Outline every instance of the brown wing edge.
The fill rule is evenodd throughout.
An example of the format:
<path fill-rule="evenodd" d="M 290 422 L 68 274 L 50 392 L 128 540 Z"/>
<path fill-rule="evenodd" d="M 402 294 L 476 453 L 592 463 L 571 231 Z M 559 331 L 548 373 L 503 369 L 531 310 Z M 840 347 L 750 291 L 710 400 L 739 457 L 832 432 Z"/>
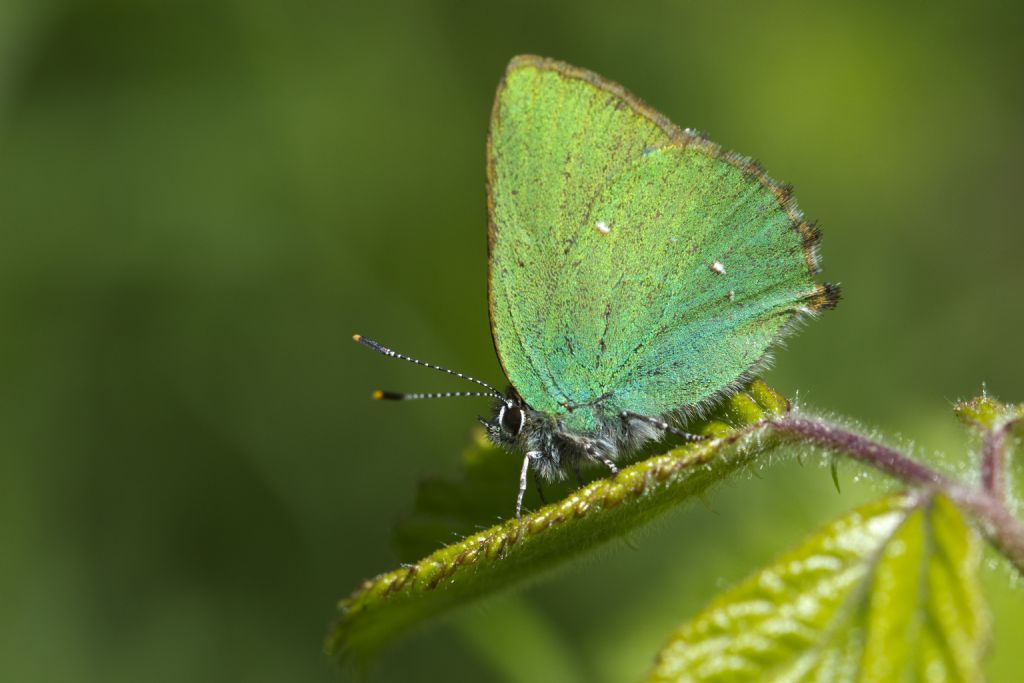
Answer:
<path fill-rule="evenodd" d="M 814 221 L 808 221 L 798 207 L 790 185 L 778 182 L 769 177 L 761 164 L 755 160 L 726 149 L 692 129 L 683 129 L 621 85 L 588 70 L 555 59 L 526 54 L 513 56 L 497 88 L 492 108 L 486 144 L 486 182 L 488 226 L 488 305 L 492 342 L 506 378 L 508 374 L 496 337 L 493 294 L 491 290 L 491 253 L 496 236 L 492 187 L 494 172 L 494 161 L 491 144 L 491 135 L 498 117 L 500 99 L 510 73 L 520 68 L 529 67 L 555 72 L 568 79 L 582 80 L 625 101 L 633 111 L 648 119 L 663 131 L 673 144 L 684 147 L 694 146 L 713 158 L 723 160 L 755 179 L 774 196 L 787 215 L 793 228 L 799 233 L 809 275 L 813 277 L 821 271 L 818 250 L 822 235 L 821 230 Z M 835 308 L 841 297 L 839 284 L 819 283 L 806 301 L 807 312 L 812 313 Z M 751 371 L 763 364 L 760 360 Z"/>

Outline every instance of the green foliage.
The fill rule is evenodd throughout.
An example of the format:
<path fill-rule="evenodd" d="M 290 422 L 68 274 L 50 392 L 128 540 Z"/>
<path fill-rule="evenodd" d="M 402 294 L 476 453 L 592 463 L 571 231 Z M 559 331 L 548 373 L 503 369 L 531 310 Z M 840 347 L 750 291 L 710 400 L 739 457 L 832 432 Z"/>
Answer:
<path fill-rule="evenodd" d="M 596 481 L 519 520 L 510 520 L 429 554 L 425 559 L 369 581 L 340 605 L 341 615 L 328 639 L 327 650 L 363 659 L 409 628 L 454 608 L 519 584 L 607 541 L 623 536 L 661 513 L 697 496 L 761 456 L 793 445 L 823 449 L 832 459 L 841 453 L 915 487 L 872 502 L 828 524 L 787 555 L 722 595 L 675 633 L 660 654 L 648 681 L 715 681 L 982 681 L 983 656 L 989 640 L 989 617 L 979 586 L 980 548 L 978 531 L 1024 573 L 1024 532 L 1007 494 L 1017 486 L 1005 473 L 1020 463 L 1013 458 L 1024 409 L 983 397 L 957 405 L 957 415 L 981 435 L 981 482 L 954 480 L 885 445 L 821 419 L 790 413 L 787 401 L 758 380 L 723 404 L 709 421 L 690 427 L 713 438 L 644 459 L 611 479 Z M 436 543 L 438 535 L 470 527 L 494 512 L 495 498 L 509 502 L 513 467 L 481 438 L 465 455 L 466 473 L 463 482 L 432 481 L 422 486 L 415 513 L 400 530 L 399 539 L 406 551 Z M 500 478 L 506 495 L 494 495 Z"/>
<path fill-rule="evenodd" d="M 988 621 L 978 584 L 979 548 L 972 530 L 966 525 L 956 507 L 942 496 L 900 494 L 877 500 L 828 524 L 791 552 L 721 596 L 675 634 L 660 655 L 649 682 L 767 681 L 981 681 L 981 655 L 988 638 Z"/>
<path fill-rule="evenodd" d="M 1016 87 L 1024 58 L 1024 3 L 621 2 L 208 2 L 3 0 L 0 7 L 0 428 L 2 434 L 0 680 L 117 683 L 143 681 L 347 682 L 316 655 L 334 601 L 396 561 L 386 532 L 397 513 L 411 508 L 416 477 L 442 464 L 455 465 L 477 406 L 462 402 L 381 406 L 365 399 L 372 388 L 455 390 L 453 385 L 347 348 L 351 332 L 375 333 L 403 350 L 500 382 L 487 320 L 482 145 L 495 82 L 511 53 L 528 48 L 584 63 L 629 84 L 666 115 L 755 155 L 789 183 L 826 230 L 826 267 L 849 287 L 848 304 L 791 339 L 771 377 L 811 401 L 933 450 L 951 452 L 962 440 L 930 411 L 985 379 L 1014 401 L 1024 400 L 1024 365 L 1015 344 L 1024 337 L 1021 201 L 1016 191 L 1024 141 L 1024 94 Z M 662 528 L 683 550 L 715 542 L 725 549 L 712 567 L 703 558 L 646 566 L 651 544 L 574 572 L 550 585 L 573 610 L 554 619 L 569 656 L 596 660 L 587 683 L 637 680 L 669 630 L 695 613 L 670 602 L 615 611 L 568 595 L 602 596 L 616 584 L 670 580 L 677 587 L 755 570 L 728 534 L 734 516 L 694 509 Z M 486 683 L 504 680 L 459 637 L 444 631 L 382 664 L 375 680 Z M 825 471 L 809 468 L 810 477 L 744 481 L 734 489 L 803 504 L 736 514 L 780 552 L 810 509 L 839 502 Z M 1024 589 L 1000 586 L 991 681 L 1018 681 L 1024 628 Z M 525 633 L 497 633 L 509 652 L 530 652 Z M 665 624 L 644 649 L 616 632 L 649 632 L 652 622 Z M 854 467 L 840 461 L 844 499 L 855 494 Z M 494 495 L 496 514 L 509 515 L 507 479 Z"/>
<path fill-rule="evenodd" d="M 493 446 L 481 429 L 476 431 L 471 446 L 464 451 L 462 459 L 462 478 L 456 481 L 440 478 L 427 478 L 420 483 L 415 502 L 415 512 L 396 525 L 394 539 L 402 562 L 413 562 L 451 541 L 453 537 L 462 538 L 508 515 L 518 482 L 520 463 L 507 452 Z M 688 426 L 693 432 L 716 437 L 725 437 L 740 427 L 753 424 L 766 414 L 782 415 L 789 409 L 786 400 L 760 381 L 755 381 L 746 392 L 734 395 L 706 421 Z M 545 497 L 549 500 L 561 500 L 579 488 L 574 480 L 566 480 L 545 485 Z M 653 444 L 636 456 L 636 460 L 665 453 L 665 444 Z M 527 501 L 541 502 L 532 487 L 527 493 Z M 589 470 L 590 476 L 603 477 L 604 470 Z"/>
<path fill-rule="evenodd" d="M 749 463 L 777 441 L 763 430 L 763 419 L 782 415 L 789 405 L 784 399 L 757 379 L 747 391 L 732 396 L 708 422 L 694 427 L 696 431 L 717 437 L 700 443 L 686 445 L 623 469 L 615 478 L 595 481 L 562 500 L 517 519 L 511 519 L 434 552 L 421 561 L 371 579 L 339 605 L 341 615 L 328 637 L 327 648 L 330 653 L 348 653 L 362 660 L 396 636 L 419 623 L 477 599 L 507 589 L 606 542 L 625 535 L 681 503 L 702 495 L 708 488 Z M 472 514 L 476 498 L 455 487 L 451 500 L 457 501 L 445 511 L 456 516 Z M 436 510 L 442 498 L 420 497 Z M 480 460 L 488 460 L 487 447 L 478 443 Z M 512 496 L 502 496 L 510 513 Z"/>

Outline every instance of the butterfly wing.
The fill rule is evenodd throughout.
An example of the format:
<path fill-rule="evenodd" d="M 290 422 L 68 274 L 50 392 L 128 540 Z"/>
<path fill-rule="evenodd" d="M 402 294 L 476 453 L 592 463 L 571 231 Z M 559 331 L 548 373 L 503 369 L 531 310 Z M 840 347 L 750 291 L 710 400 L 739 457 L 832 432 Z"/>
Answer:
<path fill-rule="evenodd" d="M 817 232 L 803 221 L 787 190 L 767 178 L 756 164 L 729 153 L 694 133 L 679 129 L 617 85 L 579 68 L 533 56 L 513 59 L 495 100 L 488 147 L 490 302 L 493 338 L 506 375 L 526 402 L 536 410 L 570 416 L 582 429 L 592 425 L 594 411 L 629 410 L 648 415 L 658 415 L 704 402 L 728 390 L 758 364 L 797 316 L 834 304 L 838 290 L 815 282 Z"/>

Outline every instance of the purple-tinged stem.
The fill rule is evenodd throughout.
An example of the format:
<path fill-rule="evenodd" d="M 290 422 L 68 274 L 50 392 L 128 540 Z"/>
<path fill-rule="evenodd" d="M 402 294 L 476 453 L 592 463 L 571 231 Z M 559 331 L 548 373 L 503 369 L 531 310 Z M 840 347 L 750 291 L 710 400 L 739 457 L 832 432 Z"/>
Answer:
<path fill-rule="evenodd" d="M 798 437 L 800 441 L 806 442 L 843 452 L 855 459 L 887 473 L 907 483 L 938 488 L 944 488 L 953 483 L 947 477 L 895 450 L 860 435 L 821 421 L 796 417 L 787 417 L 780 420 L 769 423 L 773 429 L 787 435 Z"/>
<path fill-rule="evenodd" d="M 1007 443 L 1012 432 L 1019 420 L 1011 420 L 986 434 L 983 447 L 982 472 L 981 476 L 984 490 L 1003 501 L 1004 493 L 1002 480 Z"/>
<path fill-rule="evenodd" d="M 986 487 L 982 489 L 970 488 L 893 449 L 860 435 L 822 421 L 797 417 L 786 417 L 767 423 L 769 427 L 782 435 L 844 454 L 909 484 L 938 490 L 977 518 L 991 543 L 1024 575 L 1024 526 L 1006 507 L 1003 500 Z M 1005 440 L 998 445 L 996 458 L 1001 458 Z M 1006 430 L 1003 438 L 1010 433 Z"/>

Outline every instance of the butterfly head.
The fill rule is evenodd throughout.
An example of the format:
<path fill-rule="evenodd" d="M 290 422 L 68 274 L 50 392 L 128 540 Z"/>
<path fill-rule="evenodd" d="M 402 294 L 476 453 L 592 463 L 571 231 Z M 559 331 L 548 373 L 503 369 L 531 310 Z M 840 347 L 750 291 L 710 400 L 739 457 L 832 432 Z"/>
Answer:
<path fill-rule="evenodd" d="M 529 422 L 529 409 L 515 393 L 496 402 L 493 417 L 489 420 L 482 417 L 477 418 L 487 431 L 492 443 L 509 447 L 515 447 Z"/>

